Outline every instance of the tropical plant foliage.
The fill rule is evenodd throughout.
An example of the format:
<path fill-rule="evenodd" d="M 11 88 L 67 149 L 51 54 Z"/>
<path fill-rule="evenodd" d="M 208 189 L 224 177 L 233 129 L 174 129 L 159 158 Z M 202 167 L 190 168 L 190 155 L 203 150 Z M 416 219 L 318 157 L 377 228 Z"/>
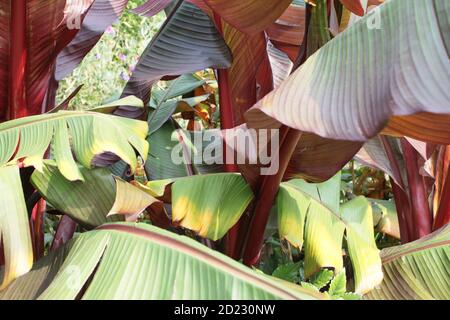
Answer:
<path fill-rule="evenodd" d="M 0 1 L 0 299 L 324 299 L 449 299 L 450 161 L 450 96 L 446 87 L 450 80 L 450 5 L 447 1 L 367 0 L 154 0 L 140 1 L 116 0 L 28 0 Z M 165 21 L 143 51 L 132 36 L 120 42 L 134 57 L 105 51 L 105 56 L 130 64 L 120 73 L 125 86 L 98 107 L 79 102 L 82 83 L 66 79 L 84 59 L 102 59 L 95 46 L 124 13 L 127 28 L 131 13 L 145 19 L 165 16 Z M 237 132 L 246 142 L 233 147 L 227 137 Z M 266 130 L 278 130 L 263 143 L 250 133 L 266 134 Z M 57 92 L 60 82 L 67 98 L 57 106 Z M 253 161 L 269 151 L 272 162 Z M 278 171 L 268 175 L 263 172 L 276 162 Z M 137 32 L 147 37 L 148 25 L 143 24 Z M 224 161 L 232 158 L 246 162 L 237 164 Z"/>

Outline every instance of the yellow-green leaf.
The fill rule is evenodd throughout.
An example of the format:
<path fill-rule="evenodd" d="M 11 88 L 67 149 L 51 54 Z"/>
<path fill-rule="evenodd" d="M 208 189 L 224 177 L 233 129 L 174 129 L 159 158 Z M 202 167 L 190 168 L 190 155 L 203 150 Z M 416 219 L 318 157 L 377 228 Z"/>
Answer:
<path fill-rule="evenodd" d="M 22 190 L 22 186 L 18 166 L 7 166 L 0 168 L 0 237 L 3 242 L 5 261 L 5 271 L 2 278 L 0 276 L 0 290 L 5 288 L 8 284 L 16 278 L 26 273 L 31 269 L 33 261 L 33 252 L 30 235 L 27 210 Z"/>

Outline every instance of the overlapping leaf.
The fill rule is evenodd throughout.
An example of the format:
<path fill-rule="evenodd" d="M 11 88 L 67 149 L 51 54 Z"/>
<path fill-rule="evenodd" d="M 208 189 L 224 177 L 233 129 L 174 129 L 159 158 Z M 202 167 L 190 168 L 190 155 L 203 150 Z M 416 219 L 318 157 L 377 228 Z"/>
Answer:
<path fill-rule="evenodd" d="M 82 167 L 78 168 L 85 181 L 68 181 L 62 174 L 54 162 L 50 161 L 44 165 L 42 172 L 35 171 L 32 176 L 31 180 L 33 184 L 43 197 L 59 212 L 67 215 L 87 229 L 91 229 L 107 222 L 118 221 L 117 217 L 107 218 L 107 215 L 113 206 L 116 194 L 115 180 L 107 168 L 100 168 L 89 170 Z"/>
<path fill-rule="evenodd" d="M 450 113 L 449 105 L 450 97 L 443 84 L 449 82 L 450 76 L 447 51 L 444 40 L 448 34 L 448 27 L 443 16 L 448 15 L 450 6 L 444 3 L 434 6 L 434 1 L 420 1 L 408 3 L 401 1 L 390 1 L 377 8 L 383 24 L 381 29 L 369 28 L 368 17 L 363 18 L 327 44 L 314 55 L 280 87 L 262 100 L 245 115 L 250 127 L 279 127 L 281 123 L 299 130 L 317 134 L 317 143 L 321 143 L 320 137 L 343 140 L 355 141 L 355 144 L 347 143 L 347 147 L 340 150 L 340 155 L 348 159 L 356 153 L 356 141 L 366 141 L 378 133 L 388 123 L 388 133 L 404 134 L 416 138 L 420 135 L 420 139 L 437 143 L 449 143 L 447 116 L 436 115 Z M 338 143 L 338 141 L 330 140 L 329 145 Z"/>
<path fill-rule="evenodd" d="M 28 214 L 22 190 L 22 186 L 18 166 L 7 166 L 5 167 L 0 167 L 0 238 L 3 244 L 5 261 L 5 265 L 3 277 L 0 277 L 0 290 L 5 288 L 15 278 L 24 274 L 32 267 L 33 259 L 33 251 L 28 221 Z"/>
<path fill-rule="evenodd" d="M 448 267 L 450 263 L 450 225 L 447 226 L 423 238 L 407 244 L 382 250 L 381 255 L 383 263 L 383 267 L 384 279 L 381 285 L 370 292 L 364 297 L 367 299 L 415 300 L 423 299 L 427 300 L 436 299 L 448 300 L 450 297 L 450 272 Z"/>
<path fill-rule="evenodd" d="M 195 231 L 201 236 L 214 240 L 222 238 L 225 234 L 239 219 L 253 198 L 253 194 L 250 188 L 242 177 L 236 174 L 224 174 L 226 173 L 189 177 L 178 180 L 172 185 L 172 218 L 175 223 L 179 223 L 182 226 Z"/>
<path fill-rule="evenodd" d="M 355 292 L 363 294 L 369 291 L 379 284 L 383 278 L 383 273 L 381 269 L 381 261 L 377 247 L 374 238 L 372 208 L 367 200 L 363 197 L 358 197 L 342 205 L 340 209 L 340 214 L 346 225 L 346 237 L 349 254 L 351 258 L 355 280 Z"/>
<path fill-rule="evenodd" d="M 301 1 L 297 4 L 294 3 L 290 6 L 289 6 L 280 18 L 266 29 L 267 34 L 276 47 L 286 53 L 292 61 L 296 61 L 299 53 L 299 49 L 304 37 L 306 25 L 305 17 L 306 17 L 305 3 Z"/>
<path fill-rule="evenodd" d="M 301 180 L 292 180 L 281 185 L 277 200 L 279 233 L 281 237 L 287 240 L 295 246 L 301 248 L 305 241 L 305 276 L 310 277 L 325 267 L 334 268 L 336 273 L 343 269 L 342 242 L 345 230 L 350 259 L 352 261 L 355 277 L 355 288 L 357 292 L 364 293 L 380 283 L 382 278 L 381 267 L 378 250 L 374 242 L 372 210 L 368 201 L 361 197 L 348 202 L 340 207 L 339 202 L 339 193 L 340 175 L 337 175 L 329 181 L 319 184 L 309 184 Z"/>
<path fill-rule="evenodd" d="M 147 102 L 149 101 L 151 86 L 166 75 L 175 76 L 182 74 L 190 73 L 210 67 L 215 68 L 228 68 L 232 59 L 228 48 L 216 29 L 210 18 L 193 4 L 181 1 L 168 18 L 163 26 L 144 52 L 124 91 L 124 95 L 135 95 Z M 115 112 L 119 114 L 127 114 L 127 108 Z"/>
<path fill-rule="evenodd" d="M 401 187 L 406 181 L 406 174 L 404 166 L 404 161 L 397 142 L 395 138 L 383 137 L 378 136 L 367 141 L 361 149 L 355 156 L 356 160 L 364 165 L 373 167 L 381 170 L 388 174 Z M 392 156 L 387 154 L 385 143 L 389 144 L 389 149 L 393 152 Z M 395 164 L 390 160 L 390 156 L 394 157 Z"/>
<path fill-rule="evenodd" d="M 56 63 L 55 78 L 58 82 L 71 73 L 87 54 L 95 45 L 99 40 L 107 28 L 115 22 L 120 17 L 128 2 L 128 0 L 94 0 L 94 1 L 80 27 L 81 27 L 75 38 L 63 50 L 58 56 Z"/>
<path fill-rule="evenodd" d="M 113 153 L 130 165 L 133 173 L 136 167 L 136 155 L 134 149 L 136 149 L 145 160 L 148 153 L 148 144 L 145 140 L 148 128 L 145 122 L 137 121 L 99 113 L 86 111 L 61 111 L 56 113 L 34 116 L 7 122 L 0 124 L 0 144 L 1 148 L 0 161 L 0 166 L 10 163 L 14 164 L 21 161 L 26 165 L 32 165 L 40 169 L 42 165 L 43 157 L 50 144 L 53 143 L 53 155 L 62 174 L 69 180 L 82 180 L 82 177 L 76 165 L 71 150 L 71 145 L 77 161 L 86 167 L 91 168 L 94 157 L 103 153 Z"/>
<path fill-rule="evenodd" d="M 140 15 L 148 17 L 151 17 L 170 6 L 173 2 L 172 0 L 148 0 L 144 3 L 131 11 L 133 12 Z"/>
<path fill-rule="evenodd" d="M 33 271 L 16 281 L 8 288 L 0 293 L 0 299 L 14 298 L 19 299 L 176 299 L 188 300 L 198 299 L 321 299 L 323 295 L 295 286 L 288 285 L 253 271 L 227 257 L 209 249 L 188 238 L 179 236 L 148 225 L 107 224 L 94 231 L 82 234 L 58 252 L 47 257 L 38 263 Z M 71 281 L 74 271 L 79 276 L 77 281 Z"/>
<path fill-rule="evenodd" d="M 381 232 L 397 239 L 400 239 L 399 221 L 398 220 L 396 206 L 395 202 L 393 201 L 374 199 L 369 199 L 372 204 L 374 211 L 374 224 L 376 232 Z"/>
<path fill-rule="evenodd" d="M 269 57 L 273 78 L 273 84 L 274 88 L 279 87 L 283 81 L 287 79 L 291 73 L 293 68 L 293 62 L 289 58 L 287 54 L 282 51 L 277 49 L 270 41 L 267 46 L 268 57 Z"/>

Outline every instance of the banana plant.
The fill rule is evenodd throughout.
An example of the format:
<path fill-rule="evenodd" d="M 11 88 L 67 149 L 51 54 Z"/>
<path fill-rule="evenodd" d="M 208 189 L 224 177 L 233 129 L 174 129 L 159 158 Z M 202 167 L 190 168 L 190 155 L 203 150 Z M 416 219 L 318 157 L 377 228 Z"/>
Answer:
<path fill-rule="evenodd" d="M 5 122 L 0 125 L 0 135 L 1 157 L 0 161 L 1 189 L 3 193 L 0 215 L 0 226 L 3 242 L 3 248 L 5 256 L 5 273 L 1 287 L 5 287 L 16 277 L 25 273 L 31 268 L 33 257 L 27 210 L 23 193 L 19 168 L 32 167 L 39 171 L 43 171 L 43 161 L 46 152 L 51 146 L 52 156 L 62 175 L 69 180 L 82 182 L 84 178 L 75 161 L 74 156 L 78 162 L 87 168 L 92 168 L 96 156 L 105 153 L 112 153 L 120 157 L 128 164 L 133 172 L 136 168 L 136 151 L 145 159 L 148 153 L 148 144 L 145 139 L 148 129 L 146 122 L 118 117 L 90 111 L 61 111 L 54 113 L 32 116 Z M 106 133 L 112 129 L 115 134 Z"/>
<path fill-rule="evenodd" d="M 339 202 L 339 172 L 360 150 L 363 145 L 378 135 L 402 138 L 403 156 L 416 166 L 406 166 L 406 177 L 411 194 L 407 201 L 395 193 L 400 232 L 406 242 L 415 239 L 405 235 L 405 226 L 424 216 L 430 223 L 414 235 L 426 242 L 432 238 L 431 214 L 425 210 L 426 195 L 417 167 L 417 153 L 403 140 L 414 139 L 437 145 L 449 145 L 450 96 L 444 85 L 449 82 L 449 28 L 450 4 L 438 0 L 342 1 L 197 0 L 183 1 L 150 0 L 134 11 L 149 17 L 164 9 L 168 18 L 141 57 L 121 96 L 135 95 L 145 102 L 138 108 L 127 100 L 86 112 L 62 111 L 0 123 L 0 188 L 5 196 L 0 209 L 0 225 L 6 261 L 0 298 L 104 298 L 307 298 L 318 294 L 265 277 L 197 243 L 160 229 L 164 228 L 190 236 L 251 267 L 258 264 L 270 212 L 277 204 L 280 237 L 300 249 L 304 245 L 306 278 L 313 278 L 325 270 L 334 269 L 331 297 L 346 295 L 342 245 L 351 260 L 356 292 L 366 294 L 375 287 L 386 288 L 409 277 L 411 290 L 422 289 L 419 293 L 389 297 L 444 297 L 437 292 L 437 281 L 422 290 L 424 269 L 398 272 L 395 255 L 383 265 L 374 241 L 372 206 L 362 197 L 345 203 Z M 0 12 L 14 12 L 2 30 L 13 30 L 1 39 L 0 62 L 6 62 L 0 76 L 15 75 L 9 87 L 0 88 L 3 120 L 39 113 L 47 93 L 46 108 L 55 106 L 51 99 L 55 82 L 72 70 L 126 5 L 126 1 L 85 1 L 77 9 L 84 27 L 78 34 L 57 23 L 60 42 L 33 35 L 36 29 L 23 26 L 32 11 L 20 0 Z M 188 112 L 195 115 L 193 107 L 209 97 L 191 92 L 205 84 L 198 80 L 185 83 L 192 73 L 208 68 L 216 70 L 221 131 L 240 128 L 280 130 L 280 147 L 275 152 L 280 160 L 278 173 L 264 177 L 259 164 L 224 165 L 220 168 L 186 162 L 175 166 L 170 159 L 171 150 L 179 145 L 186 160 L 192 151 L 191 131 L 185 130 L 173 114 Z M 31 182 L 53 208 L 89 230 L 36 263 L 34 271 L 27 273 L 32 263 L 30 238 L 19 167 L 35 167 Z M 445 151 L 436 173 L 437 228 L 448 223 L 448 179 Z M 62 16 L 56 4 L 70 6 L 71 1 L 62 1 L 38 7 L 59 16 L 50 21 L 67 22 L 69 14 Z M 212 274 L 224 288 L 219 289 L 215 283 L 204 290 L 186 290 L 203 284 Z M 404 178 L 392 163 L 384 168 L 396 183 Z M 46 41 L 53 43 L 47 54 L 30 54 Z M 110 223 L 122 220 L 143 222 L 148 217 L 153 226 Z M 162 94 L 155 88 L 161 79 L 174 81 Z M 231 153 L 224 141 L 219 147 L 224 158 Z M 157 276 L 163 269 L 172 275 L 167 282 Z M 127 172 L 130 183 L 112 174 Z M 447 262 L 442 258 L 431 261 L 441 268 Z M 123 160 L 111 168 L 92 168 L 111 164 L 119 159 Z M 74 272 L 78 276 L 73 286 L 67 287 Z M 408 205 L 412 208 L 410 217 L 401 210 Z M 444 240 L 440 246 L 445 254 L 449 244 Z M 34 82 L 23 77 L 26 69 L 33 78 Z M 25 53 L 25 63 L 16 57 Z M 418 251 L 406 249 L 404 256 Z M 51 160 L 44 161 L 48 148 Z M 396 156 L 386 148 L 387 157 Z M 402 274 L 392 279 L 392 272 Z"/>
<path fill-rule="evenodd" d="M 448 263 L 449 265 L 449 253 L 450 227 L 448 225 L 422 238 L 407 244 L 395 247 L 383 249 L 381 253 L 381 257 L 383 264 L 384 279 L 380 286 L 368 293 L 364 299 L 387 299 L 398 300 L 402 299 L 415 300 L 448 300 L 450 291 Z"/>
<path fill-rule="evenodd" d="M 36 264 L 31 272 L 19 278 L 5 290 L 0 292 L 0 299 L 90 299 L 176 299 L 180 300 L 203 299 L 258 299 L 262 300 L 285 299 L 306 299 L 310 300 L 327 299 L 322 294 L 287 283 L 251 270 L 226 256 L 205 247 L 193 240 L 152 226 L 121 223 L 105 224 L 96 230 L 84 233 L 71 241 L 65 246 L 47 256 Z"/>

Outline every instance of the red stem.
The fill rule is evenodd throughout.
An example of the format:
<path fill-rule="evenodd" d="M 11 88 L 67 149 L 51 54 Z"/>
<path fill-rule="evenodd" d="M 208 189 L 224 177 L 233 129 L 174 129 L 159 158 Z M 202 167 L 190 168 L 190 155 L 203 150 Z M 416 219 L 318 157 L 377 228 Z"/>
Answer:
<path fill-rule="evenodd" d="M 394 198 L 396 206 L 400 232 L 401 243 L 407 243 L 411 241 L 413 237 L 412 234 L 414 234 L 413 222 L 413 218 L 411 210 L 411 206 L 408 197 L 406 193 L 391 177 L 390 179 Z"/>
<path fill-rule="evenodd" d="M 230 94 L 229 77 L 228 70 L 222 69 L 218 69 L 217 72 L 219 91 L 220 109 L 221 129 L 230 129 L 234 127 L 234 114 Z M 225 254 L 235 259 L 237 254 L 235 251 L 241 223 L 240 219 L 237 224 L 230 229 L 226 237 L 225 250 Z M 216 26 L 220 34 L 223 36 L 223 30 L 221 16 L 214 12 L 214 18 Z M 225 160 L 224 167 L 224 172 L 239 172 L 238 166 L 235 163 L 231 164 L 227 164 Z M 227 154 L 235 151 L 231 150 L 224 142 L 223 151 L 223 159 L 227 160 Z"/>
<path fill-rule="evenodd" d="M 398 163 L 391 145 L 387 137 L 380 135 L 379 137 L 382 143 L 387 156 L 389 160 L 390 165 L 395 175 L 401 179 L 397 183 L 391 176 L 391 184 L 395 202 L 396 203 L 397 213 L 399 223 L 400 235 L 402 243 L 406 243 L 411 241 L 412 235 L 414 232 L 412 215 L 410 202 L 407 194 L 405 184 L 402 178 L 400 167 Z"/>
<path fill-rule="evenodd" d="M 26 46 L 26 28 L 27 24 L 26 13 L 26 0 L 15 0 L 11 2 L 11 25 L 10 58 L 9 64 L 10 68 L 10 80 L 9 105 L 7 119 L 11 120 L 22 117 L 27 116 L 27 102 L 25 90 L 25 74 L 27 53 Z"/>
<path fill-rule="evenodd" d="M 4 250 L 3 246 L 3 242 L 0 234 L 0 267 L 4 266 L 5 264 Z"/>
<path fill-rule="evenodd" d="M 220 109 L 221 129 L 230 129 L 235 126 L 233 108 L 230 95 L 229 76 L 228 70 L 224 69 L 218 69 L 217 72 L 219 91 Z M 221 16 L 214 12 L 214 18 L 216 26 L 220 34 L 223 36 L 223 30 Z M 238 166 L 235 163 L 231 164 L 226 164 L 225 162 L 224 166 L 226 172 L 239 172 Z M 230 152 L 235 152 L 227 147 L 224 143 L 224 151 L 223 158 L 227 159 L 226 155 Z"/>
<path fill-rule="evenodd" d="M 411 204 L 412 204 L 412 210 L 414 226 L 414 239 L 410 240 L 416 240 L 432 232 L 432 218 L 425 187 L 423 179 L 419 172 L 418 157 L 418 153 L 414 148 L 405 138 L 401 138 L 401 144 L 405 160 Z"/>
<path fill-rule="evenodd" d="M 33 249 L 34 257 L 35 261 L 39 260 L 44 254 L 44 221 L 46 206 L 45 200 L 41 198 L 37 203 L 32 210 L 31 221 L 32 239 L 33 245 Z"/>
<path fill-rule="evenodd" d="M 434 223 L 433 230 L 437 230 L 450 222 L 450 174 L 447 175 L 445 182 L 443 186 L 441 197 L 440 196 L 438 211 L 437 211 Z M 450 172 L 450 163 L 448 166 L 447 172 Z"/>
<path fill-rule="evenodd" d="M 257 200 L 255 211 L 250 228 L 244 254 L 244 263 L 249 266 L 257 264 L 260 257 L 260 253 L 264 239 L 264 232 L 269 218 L 270 212 L 281 182 L 286 171 L 287 167 L 301 136 L 299 131 L 283 126 L 280 133 L 281 143 L 279 154 L 279 169 L 276 175 L 262 177 L 262 182 Z"/>

